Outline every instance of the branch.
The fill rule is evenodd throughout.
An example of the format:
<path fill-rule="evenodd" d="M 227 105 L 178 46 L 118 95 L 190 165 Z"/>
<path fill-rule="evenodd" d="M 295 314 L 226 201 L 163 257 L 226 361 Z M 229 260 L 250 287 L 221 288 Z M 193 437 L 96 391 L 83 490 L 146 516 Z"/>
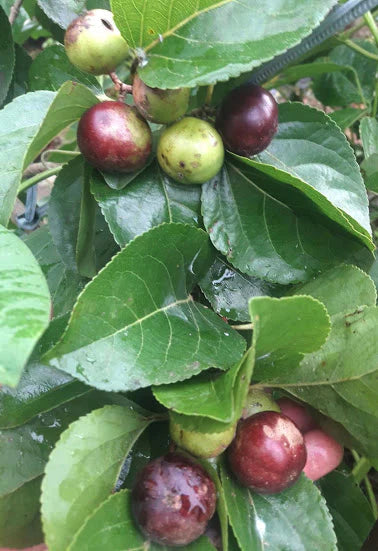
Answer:
<path fill-rule="evenodd" d="M 115 90 L 117 91 L 119 95 L 118 100 L 123 102 L 125 97 L 127 93 L 132 94 L 132 86 L 124 83 L 121 81 L 115 72 L 110 72 L 109 75 L 113 82 L 115 86 Z"/>
<path fill-rule="evenodd" d="M 16 0 L 13 5 L 12 5 L 10 10 L 9 21 L 11 25 L 13 25 L 19 13 L 23 0 Z"/>

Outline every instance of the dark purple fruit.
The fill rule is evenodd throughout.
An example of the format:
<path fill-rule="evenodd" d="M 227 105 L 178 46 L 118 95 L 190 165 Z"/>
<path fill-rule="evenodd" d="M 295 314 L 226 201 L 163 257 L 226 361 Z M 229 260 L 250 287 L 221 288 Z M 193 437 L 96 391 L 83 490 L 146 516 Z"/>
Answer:
<path fill-rule="evenodd" d="M 216 500 L 216 491 L 214 483 L 202 467 L 181 454 L 170 453 L 148 463 L 139 474 L 132 492 L 132 509 L 136 522 L 145 536 L 152 541 L 165 545 L 174 546 L 186 545 L 193 541 L 203 534 L 210 519 L 215 512 Z"/>
<path fill-rule="evenodd" d="M 293 485 L 300 475 L 306 463 L 306 449 L 303 436 L 297 427 L 287 416 L 271 411 L 264 411 L 240 421 L 237 430 L 236 436 L 228 450 L 228 458 L 231 469 L 241 484 L 248 487 L 261 494 L 271 494 L 280 492 Z"/>
<path fill-rule="evenodd" d="M 232 90 L 224 99 L 217 114 L 216 127 L 223 139 L 226 149 L 243 156 L 249 157 L 261 152 L 268 146 L 277 130 L 278 124 L 278 109 L 277 104 L 271 93 L 258 85 L 246 84 Z"/>
<path fill-rule="evenodd" d="M 122 172 L 126 173 L 136 171 L 144 166 L 150 154 L 152 146 L 152 134 L 148 125 L 135 109 L 121 102 L 108 101 L 97 104 L 86 111 L 80 120 L 78 128 L 77 138 L 79 149 L 88 162 L 97 168 L 106 172 Z"/>

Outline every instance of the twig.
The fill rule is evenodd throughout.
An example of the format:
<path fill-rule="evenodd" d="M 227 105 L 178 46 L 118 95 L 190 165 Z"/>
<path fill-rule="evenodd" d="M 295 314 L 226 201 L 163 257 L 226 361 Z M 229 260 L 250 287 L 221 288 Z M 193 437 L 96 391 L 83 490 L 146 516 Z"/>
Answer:
<path fill-rule="evenodd" d="M 378 61 L 378 55 L 372 53 L 358 45 L 352 41 L 348 39 L 343 39 L 337 38 L 338 41 L 344 44 L 350 48 L 354 50 L 368 58 L 373 60 Z"/>
<path fill-rule="evenodd" d="M 367 475 L 364 479 L 364 481 L 367 493 L 372 510 L 375 520 L 377 520 L 378 518 L 378 510 L 377 503 L 373 489 L 370 481 Z"/>
<path fill-rule="evenodd" d="M 13 5 L 12 5 L 10 10 L 9 21 L 11 25 L 13 25 L 19 13 L 23 0 L 16 0 Z"/>
<path fill-rule="evenodd" d="M 372 466 L 369 460 L 365 457 L 362 457 L 357 460 L 355 465 L 351 473 L 354 479 L 357 484 L 360 484 L 361 482 L 372 468 Z"/>
<path fill-rule="evenodd" d="M 37 183 L 48 178 L 49 177 L 58 174 L 62 169 L 64 165 L 58 165 L 51 169 L 43 171 L 36 174 L 30 178 L 21 182 L 21 183 L 18 189 L 18 193 L 20 193 L 25 190 Z"/>
<path fill-rule="evenodd" d="M 214 85 L 209 85 L 207 88 L 205 101 L 205 105 L 210 106 L 211 104 L 212 97 L 214 90 Z"/>
<path fill-rule="evenodd" d="M 371 12 L 369 10 L 364 16 L 364 20 L 369 28 L 374 38 L 377 45 L 378 45 L 378 29 L 373 16 Z"/>
<path fill-rule="evenodd" d="M 113 82 L 115 86 L 115 90 L 117 91 L 119 95 L 118 100 L 123 102 L 125 97 L 127 93 L 132 94 L 132 86 L 124 83 L 121 81 L 115 72 L 110 72 L 109 75 Z"/>
<path fill-rule="evenodd" d="M 231 325 L 232 328 L 238 330 L 252 330 L 253 328 L 253 324 L 241 324 L 239 325 Z"/>

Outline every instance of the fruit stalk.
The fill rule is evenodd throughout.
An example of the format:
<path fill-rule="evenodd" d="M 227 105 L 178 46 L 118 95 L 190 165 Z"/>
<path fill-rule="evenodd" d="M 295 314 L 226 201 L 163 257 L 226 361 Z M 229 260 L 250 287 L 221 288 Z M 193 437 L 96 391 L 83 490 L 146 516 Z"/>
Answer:
<path fill-rule="evenodd" d="M 132 94 L 132 85 L 129 85 L 121 81 L 115 72 L 110 72 L 109 75 L 114 84 L 115 89 L 118 94 L 118 101 L 123 102 L 127 93 Z"/>

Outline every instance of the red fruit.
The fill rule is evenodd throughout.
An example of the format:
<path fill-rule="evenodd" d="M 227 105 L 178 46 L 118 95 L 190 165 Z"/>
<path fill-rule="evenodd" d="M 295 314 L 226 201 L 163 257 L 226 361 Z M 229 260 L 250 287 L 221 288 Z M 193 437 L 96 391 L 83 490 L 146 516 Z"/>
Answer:
<path fill-rule="evenodd" d="M 303 470 L 307 477 L 312 480 L 316 480 L 324 476 L 336 468 L 342 461 L 344 451 L 342 446 L 330 436 L 320 429 L 308 431 L 304 436 L 304 438 L 307 451 L 307 460 Z"/>
<path fill-rule="evenodd" d="M 77 137 L 79 149 L 88 162 L 97 168 L 106 172 L 133 172 L 143 167 L 149 157 L 152 146 L 152 136 L 151 131 L 147 123 L 138 113 L 136 109 L 120 102 L 108 101 L 97 104 L 86 111 L 79 121 Z"/>
<path fill-rule="evenodd" d="M 252 488 L 258 493 L 267 494 L 277 493 L 291 486 L 298 478 L 306 462 L 306 450 L 302 434 L 296 426 L 287 416 L 271 411 L 264 411 L 240 421 L 238 427 L 235 439 L 229 448 L 228 457 L 231 469 L 242 485 Z"/>
<path fill-rule="evenodd" d="M 277 402 L 281 409 L 282 413 L 288 417 L 295 423 L 302 433 L 304 433 L 317 427 L 317 423 L 306 408 L 300 404 L 288 398 L 281 398 L 277 400 Z"/>
<path fill-rule="evenodd" d="M 187 545 L 203 534 L 208 522 L 215 512 L 216 500 L 216 491 L 214 483 L 202 467 L 192 461 L 185 456 L 175 453 L 171 453 L 150 462 L 139 474 L 132 492 L 132 507 L 135 520 L 146 537 L 155 542 L 166 545 L 175 546 Z"/>
<path fill-rule="evenodd" d="M 248 157 L 261 152 L 268 146 L 277 130 L 278 124 L 278 109 L 277 104 L 271 93 L 258 85 L 246 84 L 231 91 L 224 99 L 217 114 L 216 127 L 223 139 L 226 148 L 237 154 Z"/>

